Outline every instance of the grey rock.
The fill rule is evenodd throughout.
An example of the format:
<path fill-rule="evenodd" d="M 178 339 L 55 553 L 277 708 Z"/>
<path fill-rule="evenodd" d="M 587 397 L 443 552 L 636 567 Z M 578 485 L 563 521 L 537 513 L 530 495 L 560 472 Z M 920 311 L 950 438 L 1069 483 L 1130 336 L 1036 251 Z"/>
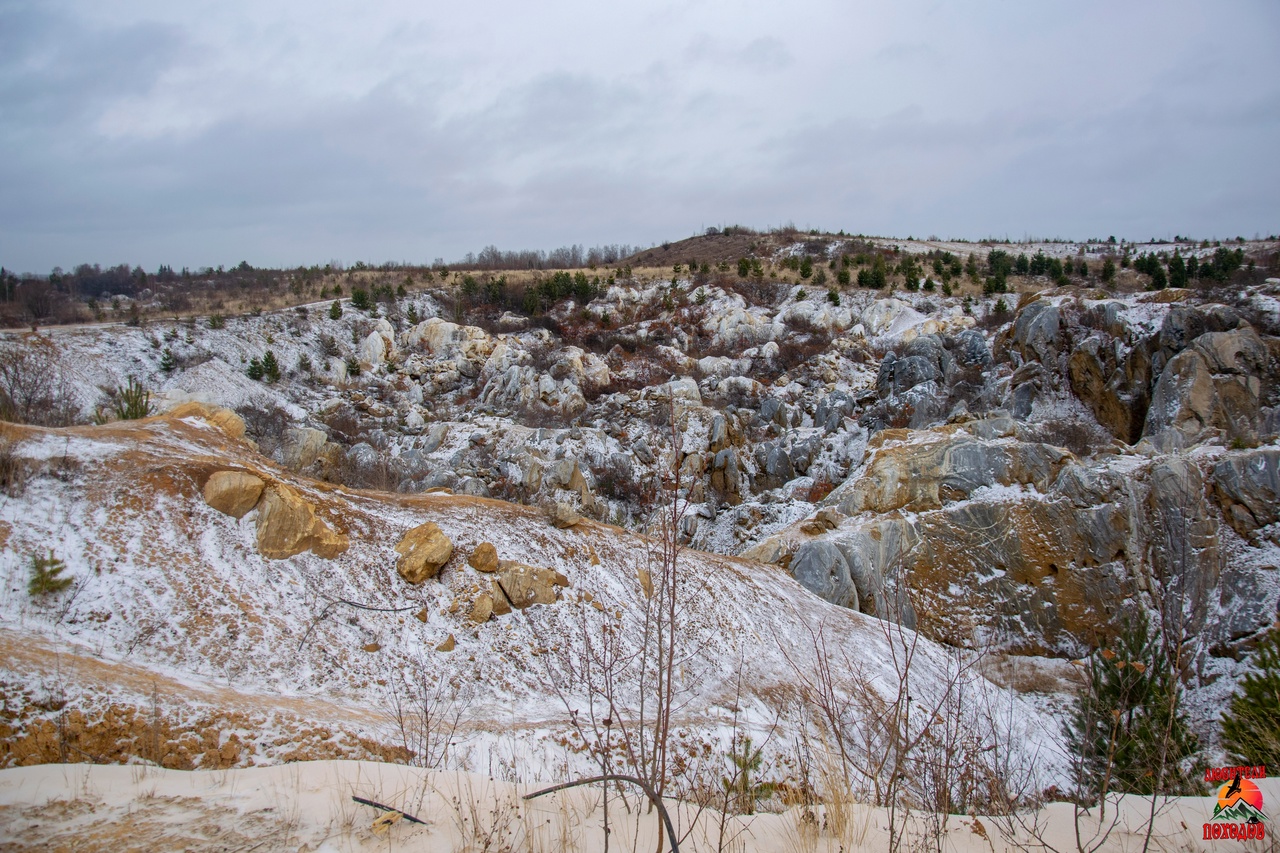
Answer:
<path fill-rule="evenodd" d="M 649 465 L 653 463 L 655 458 L 653 453 L 645 439 L 641 438 L 633 444 L 631 450 L 634 455 L 642 464 Z"/>
<path fill-rule="evenodd" d="M 760 420 L 767 423 L 772 422 L 785 427 L 787 424 L 787 409 L 785 404 L 781 401 L 775 398 L 766 398 L 761 402 L 759 412 Z"/>
<path fill-rule="evenodd" d="M 557 528 L 562 529 L 570 528 L 581 522 L 582 516 L 572 507 L 565 503 L 557 502 L 551 508 L 549 512 L 549 520 L 552 525 Z"/>
<path fill-rule="evenodd" d="M 449 424 L 445 423 L 435 423 L 430 426 L 418 446 L 423 453 L 432 453 L 439 449 L 441 445 L 447 437 L 449 432 Z"/>
<path fill-rule="evenodd" d="M 789 481 L 795 477 L 795 472 L 789 455 L 782 447 L 775 444 L 765 454 L 764 472 L 770 480 L 780 485 Z"/>
<path fill-rule="evenodd" d="M 280 449 L 281 462 L 291 470 L 297 472 L 315 462 L 324 450 L 328 437 L 326 433 L 318 429 L 303 427 L 299 428 L 290 428 L 285 430 Z"/>
<path fill-rule="evenodd" d="M 1053 364 L 1061 347 L 1060 330 L 1060 313 L 1057 307 L 1043 300 L 1038 300 L 1029 304 L 1019 312 L 1013 327 L 1012 338 L 1024 360 L 1030 361 L 1034 360 L 1046 364 Z"/>
<path fill-rule="evenodd" d="M 1242 535 L 1247 536 L 1259 528 L 1280 521 L 1280 449 L 1266 448 L 1229 454 L 1213 467 L 1214 488 L 1225 517 L 1234 529 Z"/>
<path fill-rule="evenodd" d="M 826 601 L 855 610 L 859 609 L 858 591 L 853 581 L 848 564 L 840 550 L 828 540 L 804 542 L 794 553 L 789 568 L 794 578 L 802 585 Z"/>
<path fill-rule="evenodd" d="M 456 492 L 458 494 L 481 497 L 489 497 L 490 493 L 488 488 L 484 481 L 475 476 L 463 478 L 458 484 Z"/>
<path fill-rule="evenodd" d="M 452 470 L 447 468 L 435 471 L 426 479 L 425 484 L 426 488 L 447 488 L 453 491 L 457 486 L 460 479 L 458 475 Z"/>
<path fill-rule="evenodd" d="M 992 355 L 984 337 L 980 332 L 970 329 L 959 333 L 955 338 L 955 358 L 961 364 L 967 367 L 987 368 L 992 364 Z"/>
<path fill-rule="evenodd" d="M 1024 382 L 1014 388 L 1011 398 L 1011 407 L 1014 418 L 1025 421 L 1031 415 L 1038 390 L 1033 382 Z"/>

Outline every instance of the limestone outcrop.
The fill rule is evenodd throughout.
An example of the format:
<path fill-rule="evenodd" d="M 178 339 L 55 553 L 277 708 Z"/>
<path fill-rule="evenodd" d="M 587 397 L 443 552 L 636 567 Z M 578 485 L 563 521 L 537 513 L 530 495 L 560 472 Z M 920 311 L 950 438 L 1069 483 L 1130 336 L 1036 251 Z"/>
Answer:
<path fill-rule="evenodd" d="M 316 507 L 291 487 L 282 483 L 274 483 L 265 488 L 257 507 L 258 513 L 256 528 L 258 550 L 268 559 L 283 559 L 309 550 L 322 558 L 331 559 L 346 551 L 349 546 L 348 537 L 331 529 L 327 523 L 317 516 Z"/>
<path fill-rule="evenodd" d="M 975 438 L 960 430 L 948 428 L 949 432 L 935 431 L 922 433 L 909 430 L 881 430 L 868 445 L 870 457 L 862 474 L 837 488 L 824 502 L 849 516 L 866 511 L 887 512 L 902 508 L 917 510 L 935 509 L 947 502 L 965 499 L 977 489 L 987 486 L 1031 485 L 1045 491 L 1070 457 L 1069 453 L 1050 445 L 1006 440 L 987 441 Z"/>
<path fill-rule="evenodd" d="M 1280 522 L 1280 449 L 1273 447 L 1230 454 L 1213 467 L 1214 488 L 1226 519 L 1237 532 L 1247 537 L 1262 528 Z M 1273 541 L 1280 539 L 1280 532 L 1272 533 Z"/>

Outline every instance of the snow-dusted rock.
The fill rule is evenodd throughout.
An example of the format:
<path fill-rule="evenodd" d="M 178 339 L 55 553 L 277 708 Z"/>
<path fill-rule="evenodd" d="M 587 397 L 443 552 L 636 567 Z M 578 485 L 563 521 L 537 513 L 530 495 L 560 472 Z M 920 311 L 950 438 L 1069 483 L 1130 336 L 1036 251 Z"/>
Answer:
<path fill-rule="evenodd" d="M 907 329 L 925 322 L 928 318 L 900 300 L 891 298 L 877 300 L 863 312 L 859 321 L 866 331 L 867 337 L 888 336 L 900 336 Z"/>

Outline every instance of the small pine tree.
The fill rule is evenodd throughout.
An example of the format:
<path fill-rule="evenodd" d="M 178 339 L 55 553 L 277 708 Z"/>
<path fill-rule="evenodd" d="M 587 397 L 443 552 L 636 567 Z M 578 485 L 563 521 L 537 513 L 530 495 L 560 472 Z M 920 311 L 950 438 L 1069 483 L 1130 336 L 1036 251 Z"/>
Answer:
<path fill-rule="evenodd" d="M 262 374 L 262 378 L 268 383 L 276 383 L 281 377 L 281 372 L 279 364 L 272 350 L 267 350 L 261 362 Z"/>
<path fill-rule="evenodd" d="M 759 782 L 758 777 L 763 765 L 763 748 L 753 748 L 752 738 L 746 736 L 736 740 L 734 747 L 728 757 L 734 769 L 733 777 L 722 777 L 722 786 L 728 798 L 733 801 L 728 804 L 737 811 L 749 815 L 753 815 L 757 801 L 771 796 L 777 788 L 776 784 Z"/>
<path fill-rule="evenodd" d="M 1280 623 L 1271 628 L 1259 644 L 1252 661 L 1256 669 L 1245 676 L 1241 684 L 1242 691 L 1233 698 L 1222 723 L 1222 742 L 1236 759 L 1250 765 L 1280 766 Z"/>
<path fill-rule="evenodd" d="M 368 292 L 362 288 L 352 288 L 350 300 L 352 307 L 358 310 L 368 310 L 373 307 L 373 303 Z"/>
<path fill-rule="evenodd" d="M 992 310 L 993 315 L 998 318 L 1002 318 L 1008 314 L 1009 308 L 1003 297 L 1001 297 L 996 302 Z"/>
<path fill-rule="evenodd" d="M 154 412 L 154 408 L 151 403 L 149 390 L 134 378 L 130 376 L 125 387 L 115 389 L 111 395 L 113 409 L 118 420 L 129 420 L 146 418 Z"/>
<path fill-rule="evenodd" d="M 1104 260 L 1100 276 L 1103 282 L 1109 284 L 1114 280 L 1116 272 L 1116 265 L 1112 259 L 1109 257 Z"/>
<path fill-rule="evenodd" d="M 406 314 L 408 322 L 412 325 L 417 325 L 419 321 L 419 315 L 415 304 L 410 303 L 407 308 Z"/>
<path fill-rule="evenodd" d="M 832 305 L 838 307 L 841 303 L 841 298 L 839 292 L 834 288 L 830 288 L 827 293 L 827 299 Z"/>
<path fill-rule="evenodd" d="M 177 368 L 177 362 L 175 356 L 170 348 L 165 348 L 162 354 L 159 366 L 162 371 L 166 373 L 171 373 Z"/>
<path fill-rule="evenodd" d="M 1196 752 L 1198 745 L 1181 707 L 1179 677 L 1162 652 L 1159 636 L 1151 632 L 1144 617 L 1136 618 L 1126 625 L 1110 647 L 1099 649 L 1090 658 L 1086 682 L 1063 729 L 1074 760 L 1079 793 L 1090 799 L 1111 793 L 1164 794 L 1190 794 L 1197 789 L 1192 777 L 1183 773 L 1182 762 Z"/>
<path fill-rule="evenodd" d="M 337 320 L 341 318 L 343 314 L 343 311 L 340 300 L 335 300 L 331 305 L 329 312 L 330 319 Z"/>
<path fill-rule="evenodd" d="M 208 326 L 211 330 L 219 330 L 225 328 L 225 317 L 221 314 L 214 314 L 209 317 L 207 322 Z"/>
<path fill-rule="evenodd" d="M 246 373 L 249 378 L 256 381 L 261 381 L 264 375 L 264 369 L 262 363 L 257 357 L 253 357 L 250 361 Z"/>
<path fill-rule="evenodd" d="M 28 594 L 34 598 L 43 598 L 61 592 L 71 585 L 73 579 L 60 576 L 66 567 L 64 562 L 56 557 L 55 553 L 51 549 L 47 558 L 32 555 L 30 576 L 28 584 Z"/>

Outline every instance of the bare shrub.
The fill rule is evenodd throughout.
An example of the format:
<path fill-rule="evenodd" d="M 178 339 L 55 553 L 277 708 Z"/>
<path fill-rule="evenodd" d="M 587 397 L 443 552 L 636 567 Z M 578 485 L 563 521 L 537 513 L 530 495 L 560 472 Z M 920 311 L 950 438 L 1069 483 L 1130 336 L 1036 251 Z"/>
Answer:
<path fill-rule="evenodd" d="M 399 492 L 406 480 L 405 471 L 395 462 L 380 454 L 370 459 L 367 454 L 349 451 L 341 456 L 328 472 L 328 479 L 349 487 L 389 492 Z"/>
<path fill-rule="evenodd" d="M 280 447 L 285 431 L 292 425 L 293 421 L 288 412 L 279 406 L 271 404 L 264 405 L 258 404 L 241 406 L 235 410 L 244 421 L 247 435 L 255 441 L 264 455 L 271 455 Z"/>
<path fill-rule="evenodd" d="M 0 420 L 46 426 L 64 426 L 77 422 L 81 415 L 68 383 L 55 345 L 47 338 L 33 336 L 25 339 L 0 345 Z"/>
<path fill-rule="evenodd" d="M 362 421 L 356 409 L 348 403 L 344 402 L 340 405 L 336 406 L 323 415 L 322 420 L 333 438 L 345 444 L 350 445 L 365 440 L 368 428 Z"/>
<path fill-rule="evenodd" d="M 461 721 L 470 707 L 472 696 L 470 686 L 459 681 L 432 677 L 428 665 L 420 659 L 415 666 L 399 669 L 390 679 L 386 713 L 407 756 L 407 763 L 416 767 L 439 769 L 447 766 L 457 748 Z"/>
<path fill-rule="evenodd" d="M 16 443 L 7 437 L 0 435 L 0 491 L 11 497 L 19 497 L 24 490 L 29 474 L 27 462 L 17 455 L 14 449 Z"/>

